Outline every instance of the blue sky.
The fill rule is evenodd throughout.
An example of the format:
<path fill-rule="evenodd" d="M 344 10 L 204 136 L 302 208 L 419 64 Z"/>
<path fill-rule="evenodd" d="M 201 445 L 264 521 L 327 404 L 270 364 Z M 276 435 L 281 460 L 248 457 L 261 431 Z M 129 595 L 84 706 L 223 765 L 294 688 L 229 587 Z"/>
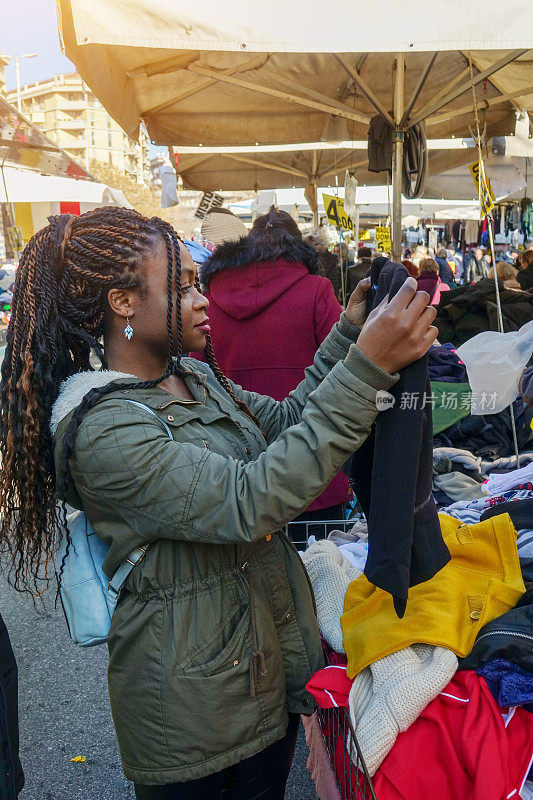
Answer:
<path fill-rule="evenodd" d="M 57 25 L 55 0 L 12 0 L 2 8 L 2 24 L 0 28 L 0 51 L 10 55 L 18 55 L 28 53 L 36 53 L 38 57 L 31 59 L 22 59 L 20 63 L 22 85 L 50 77 L 61 72 L 69 72 L 74 70 L 72 63 L 61 53 Z M 7 89 L 12 89 L 16 87 L 14 63 L 10 63 L 6 68 Z"/>
<path fill-rule="evenodd" d="M 13 56 L 36 52 L 36 58 L 20 60 L 21 85 L 49 78 L 56 74 L 75 71 L 75 65 L 61 53 L 58 33 L 55 0 L 12 0 L 2 11 L 0 30 L 0 52 Z M 15 67 L 13 61 L 6 68 L 6 83 L 8 91 L 16 88 Z M 167 148 L 151 147 L 151 153 L 161 152 L 167 154 Z"/>

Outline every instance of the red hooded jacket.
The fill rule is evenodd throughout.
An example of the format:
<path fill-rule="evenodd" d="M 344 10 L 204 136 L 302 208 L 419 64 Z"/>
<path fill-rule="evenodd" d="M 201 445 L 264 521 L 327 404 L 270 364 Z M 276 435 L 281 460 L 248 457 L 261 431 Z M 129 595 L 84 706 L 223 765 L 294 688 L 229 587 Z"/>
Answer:
<path fill-rule="evenodd" d="M 205 293 L 210 303 L 208 313 L 212 330 L 212 341 L 218 363 L 227 377 L 244 388 L 282 400 L 304 379 L 304 370 L 312 364 L 316 350 L 338 320 L 342 311 L 329 280 L 309 272 L 303 261 L 290 261 L 284 258 L 258 263 L 242 264 L 241 258 L 225 258 L 227 250 L 232 257 L 240 243 L 224 243 L 207 263 L 201 273 L 202 283 L 209 283 L 209 289 Z M 345 476 L 340 472 L 322 495 L 309 506 L 309 510 L 317 510 L 347 501 L 350 486 Z M 193 353 L 192 355 L 203 360 L 203 353 Z"/>

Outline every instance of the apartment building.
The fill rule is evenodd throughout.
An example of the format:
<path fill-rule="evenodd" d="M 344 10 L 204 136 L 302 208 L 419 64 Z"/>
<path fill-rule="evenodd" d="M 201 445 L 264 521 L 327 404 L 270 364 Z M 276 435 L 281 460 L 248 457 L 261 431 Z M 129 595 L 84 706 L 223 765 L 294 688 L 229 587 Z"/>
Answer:
<path fill-rule="evenodd" d="M 5 95 L 6 88 L 6 84 L 5 69 L 9 61 L 9 57 L 6 56 L 0 53 L 0 94 Z"/>
<path fill-rule="evenodd" d="M 151 182 L 151 172 L 148 157 L 148 137 L 142 130 L 138 142 L 130 139 L 108 113 L 76 72 L 25 85 L 21 89 L 22 113 L 48 136 L 88 169 L 91 161 L 96 161 L 113 166 L 125 172 L 143 184 Z M 16 105 L 17 94 L 15 90 L 6 95 L 8 101 Z"/>

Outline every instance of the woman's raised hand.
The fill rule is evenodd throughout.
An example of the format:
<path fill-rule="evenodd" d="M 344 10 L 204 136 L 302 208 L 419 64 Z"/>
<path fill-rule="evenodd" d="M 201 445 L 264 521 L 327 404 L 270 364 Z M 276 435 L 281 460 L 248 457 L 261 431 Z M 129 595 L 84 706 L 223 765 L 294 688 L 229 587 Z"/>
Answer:
<path fill-rule="evenodd" d="M 409 276 L 390 303 L 387 298 L 369 314 L 357 341 L 358 348 L 376 364 L 389 373 L 393 373 L 425 355 L 437 337 L 439 331 L 432 324 L 437 312 L 435 307 L 428 305 L 430 298 L 427 292 L 417 291 L 417 281 Z"/>
<path fill-rule="evenodd" d="M 371 278 L 367 277 L 359 282 L 350 296 L 346 309 L 345 314 L 349 322 L 358 327 L 362 328 L 366 320 L 366 296 L 371 287 Z"/>

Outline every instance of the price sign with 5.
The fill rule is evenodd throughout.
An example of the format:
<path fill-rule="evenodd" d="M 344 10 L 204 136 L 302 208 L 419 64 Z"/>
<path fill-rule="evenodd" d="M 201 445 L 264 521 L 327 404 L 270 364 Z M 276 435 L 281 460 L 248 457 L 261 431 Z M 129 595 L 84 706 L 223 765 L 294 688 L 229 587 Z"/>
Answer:
<path fill-rule="evenodd" d="M 390 252 L 392 248 L 390 227 L 376 227 L 376 249 L 381 253 L 386 253 Z"/>

